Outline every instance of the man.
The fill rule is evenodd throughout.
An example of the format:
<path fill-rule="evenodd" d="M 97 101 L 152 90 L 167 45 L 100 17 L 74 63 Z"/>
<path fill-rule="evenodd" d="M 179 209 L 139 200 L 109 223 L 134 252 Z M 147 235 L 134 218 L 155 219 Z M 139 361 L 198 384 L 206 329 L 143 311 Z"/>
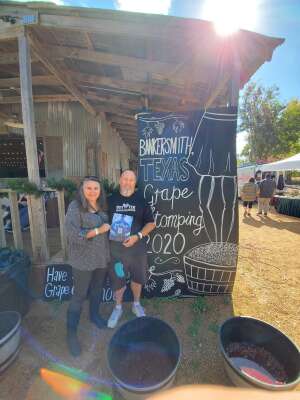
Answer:
<path fill-rule="evenodd" d="M 145 312 L 140 303 L 141 290 L 147 279 L 147 261 L 146 242 L 145 238 L 155 227 L 153 215 L 150 207 L 146 202 L 142 194 L 135 192 L 136 180 L 136 176 L 134 172 L 130 170 L 126 170 L 121 175 L 119 182 L 119 192 L 114 193 L 109 199 L 109 213 L 112 222 L 114 214 L 123 214 L 132 217 L 132 223 L 130 232 L 130 236 L 121 242 L 112 240 L 110 241 L 111 253 L 111 274 L 112 283 L 115 295 L 116 305 L 108 321 L 108 328 L 115 328 L 122 314 L 122 306 L 123 296 L 126 289 L 126 275 L 130 273 L 131 287 L 134 299 L 132 310 L 137 317 L 145 316 Z"/>
<path fill-rule="evenodd" d="M 259 183 L 258 210 L 258 215 L 261 215 L 263 212 L 266 217 L 268 212 L 269 208 L 270 201 L 273 196 L 274 192 L 276 188 L 276 183 L 275 181 L 271 179 L 271 175 L 267 173 L 266 178 Z"/>

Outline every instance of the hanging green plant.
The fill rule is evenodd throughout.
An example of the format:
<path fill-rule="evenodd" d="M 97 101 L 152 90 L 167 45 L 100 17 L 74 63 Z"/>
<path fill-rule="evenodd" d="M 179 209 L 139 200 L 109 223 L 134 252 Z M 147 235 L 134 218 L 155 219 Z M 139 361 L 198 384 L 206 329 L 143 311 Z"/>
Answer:
<path fill-rule="evenodd" d="M 18 178 L 14 179 L 10 179 L 10 180 L 6 182 L 9 189 L 15 191 L 20 194 L 21 193 L 31 195 L 33 195 L 37 198 L 42 196 L 43 192 L 35 183 L 27 181 L 29 180 L 27 179 L 23 179 Z"/>
<path fill-rule="evenodd" d="M 65 197 L 70 200 L 73 198 L 77 190 L 77 186 L 73 181 L 63 178 L 59 180 L 58 180 L 54 178 L 50 178 L 48 179 L 47 180 L 47 184 L 49 188 L 54 189 L 58 191 L 60 191 L 64 190 L 65 192 Z"/>
<path fill-rule="evenodd" d="M 101 180 L 101 185 L 103 188 L 106 194 L 109 195 L 111 194 L 118 189 L 118 185 L 112 182 L 111 182 L 106 178 L 105 178 Z"/>

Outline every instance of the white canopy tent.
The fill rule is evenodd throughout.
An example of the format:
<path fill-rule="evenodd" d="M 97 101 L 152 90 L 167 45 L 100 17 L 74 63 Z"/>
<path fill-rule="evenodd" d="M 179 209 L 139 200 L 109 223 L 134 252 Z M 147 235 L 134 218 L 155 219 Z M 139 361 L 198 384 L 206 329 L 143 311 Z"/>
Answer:
<path fill-rule="evenodd" d="M 286 159 L 271 163 L 261 165 L 259 168 L 262 172 L 269 171 L 282 171 L 299 170 L 300 172 L 300 153 Z"/>

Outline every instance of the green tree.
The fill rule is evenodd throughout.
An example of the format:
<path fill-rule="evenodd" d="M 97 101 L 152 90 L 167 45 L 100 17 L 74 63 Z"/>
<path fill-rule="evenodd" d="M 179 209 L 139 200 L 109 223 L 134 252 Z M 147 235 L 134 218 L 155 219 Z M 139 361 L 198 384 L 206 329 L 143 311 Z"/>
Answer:
<path fill-rule="evenodd" d="M 279 125 L 279 138 L 280 144 L 278 150 L 278 155 L 284 156 L 291 155 L 295 154 L 300 152 L 300 102 L 297 98 L 289 102 L 286 107 L 281 114 Z"/>
<path fill-rule="evenodd" d="M 280 147 L 279 126 L 280 116 L 284 106 L 279 99 L 279 91 L 277 87 L 272 87 L 266 88 L 254 82 L 250 82 L 246 87 L 240 105 L 239 113 L 241 120 L 240 129 L 248 131 L 248 146 L 244 147 L 243 155 L 248 157 L 250 161 L 255 161 L 261 159 L 267 159 L 274 156 Z"/>

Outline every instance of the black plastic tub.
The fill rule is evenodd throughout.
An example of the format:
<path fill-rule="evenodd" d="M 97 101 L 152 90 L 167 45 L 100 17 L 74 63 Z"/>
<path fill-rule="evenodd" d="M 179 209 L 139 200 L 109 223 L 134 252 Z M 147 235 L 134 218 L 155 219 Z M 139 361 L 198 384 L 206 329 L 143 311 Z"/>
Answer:
<path fill-rule="evenodd" d="M 18 250 L 14 250 L 7 248 L 0 248 L 0 312 L 9 311 L 15 311 L 20 313 L 22 317 L 29 311 L 31 298 L 29 292 L 29 278 L 31 263 L 29 256 L 24 251 Z"/>
<path fill-rule="evenodd" d="M 0 373 L 4 371 L 15 359 L 17 356 L 20 348 L 21 328 L 21 316 L 18 312 L 12 311 L 7 311 L 5 312 L 0 312 Z"/>
<path fill-rule="evenodd" d="M 236 386 L 258 388 L 269 390 L 278 391 L 290 390 L 296 387 L 300 382 L 300 354 L 298 348 L 291 339 L 270 324 L 254 318 L 248 317 L 233 317 L 226 320 L 221 326 L 219 332 L 219 344 L 224 363 L 225 369 L 230 379 Z M 233 361 L 228 352 L 228 346 L 234 343 L 243 345 L 245 344 L 262 349 L 269 353 L 284 370 L 287 378 L 284 382 L 276 383 L 270 383 L 244 373 Z"/>
<path fill-rule="evenodd" d="M 166 323 L 159 319 L 151 317 L 141 317 L 127 322 L 118 329 L 113 336 L 108 347 L 107 356 L 108 365 L 115 384 L 118 390 L 125 399 L 143 399 L 156 391 L 168 388 L 172 385 L 180 361 L 181 353 L 180 344 L 177 336 L 173 329 Z"/>

